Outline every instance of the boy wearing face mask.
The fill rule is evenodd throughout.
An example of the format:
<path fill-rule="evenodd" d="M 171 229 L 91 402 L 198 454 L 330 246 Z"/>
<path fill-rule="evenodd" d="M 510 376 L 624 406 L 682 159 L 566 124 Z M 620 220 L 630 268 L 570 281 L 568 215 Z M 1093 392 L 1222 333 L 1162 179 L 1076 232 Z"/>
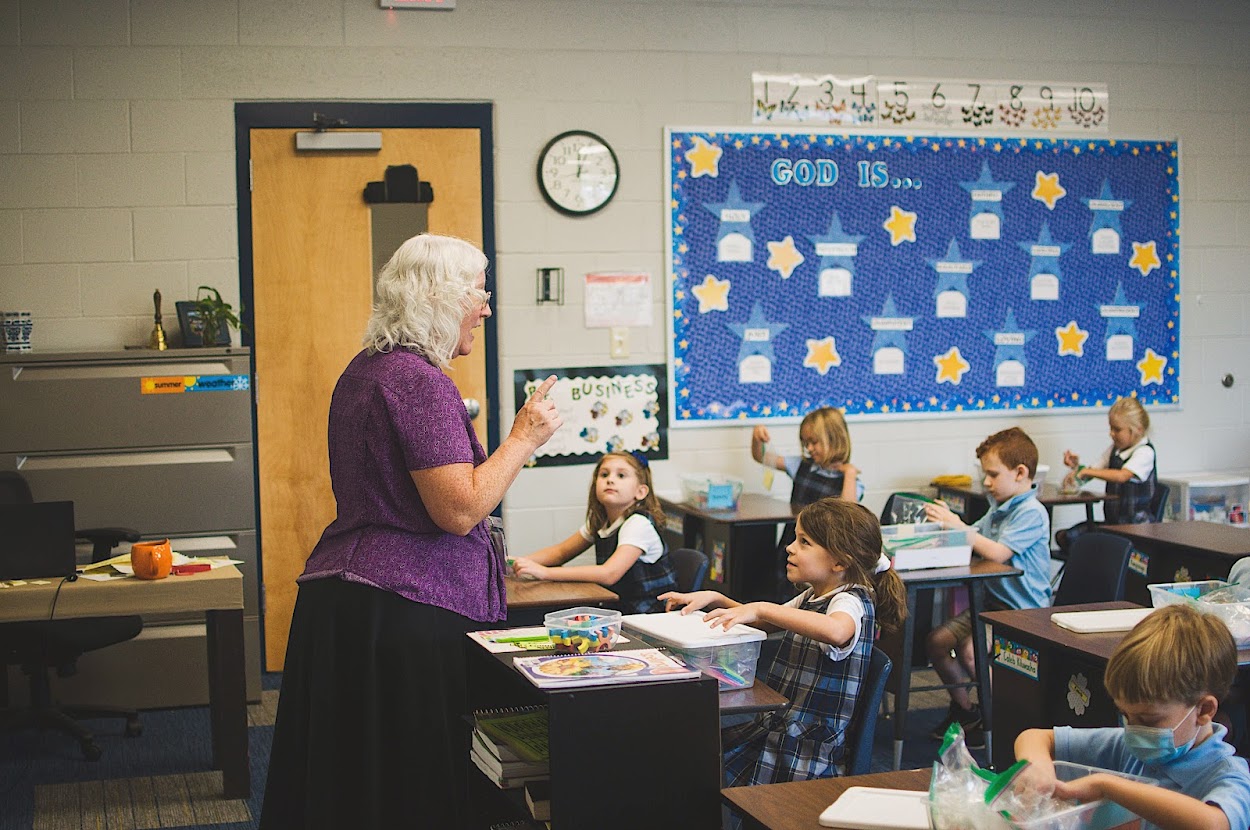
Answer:
<path fill-rule="evenodd" d="M 1104 675 L 1104 684 L 1120 711 L 1122 728 L 1081 729 L 1065 727 L 1026 730 L 1015 741 L 1016 756 L 1031 762 L 1022 785 L 1083 802 L 1106 798 L 1143 817 L 1145 829 L 1176 830 L 1207 828 L 1234 830 L 1250 827 L 1250 768 L 1224 740 L 1227 728 L 1213 722 L 1219 700 L 1227 694 L 1237 671 L 1237 649 L 1227 628 L 1221 620 L 1179 604 L 1158 609 L 1130 631 L 1111 656 Z M 1097 773 L 1071 782 L 1056 782 L 1052 758 L 1158 779 L 1158 787 Z"/>

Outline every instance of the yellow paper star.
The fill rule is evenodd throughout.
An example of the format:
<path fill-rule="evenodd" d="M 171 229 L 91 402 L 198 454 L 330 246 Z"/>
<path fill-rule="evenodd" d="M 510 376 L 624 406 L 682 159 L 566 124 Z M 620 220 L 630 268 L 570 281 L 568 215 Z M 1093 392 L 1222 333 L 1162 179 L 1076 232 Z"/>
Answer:
<path fill-rule="evenodd" d="M 1163 384 L 1163 370 L 1167 363 L 1167 358 L 1157 354 L 1152 349 L 1147 348 L 1144 356 L 1136 365 L 1141 374 L 1141 382 L 1143 386 L 1151 384 Z"/>
<path fill-rule="evenodd" d="M 1058 355 L 1073 355 L 1079 357 L 1083 356 L 1083 346 L 1090 333 L 1079 328 L 1075 320 L 1068 322 L 1066 327 L 1054 329 L 1058 342 Z"/>
<path fill-rule="evenodd" d="M 1059 183 L 1059 173 L 1046 174 L 1039 170 L 1036 174 L 1035 186 L 1031 194 L 1033 198 L 1043 202 L 1050 210 L 1054 210 L 1057 200 L 1066 196 L 1066 191 Z"/>
<path fill-rule="evenodd" d="M 933 361 L 937 368 L 937 383 L 948 382 L 956 386 L 961 382 L 963 374 L 970 370 L 970 364 L 964 360 L 957 346 L 952 346 L 950 350 L 943 355 L 934 356 Z"/>
<path fill-rule="evenodd" d="M 699 313 L 704 314 L 713 311 L 728 311 L 728 301 L 727 296 L 731 286 L 731 280 L 719 280 L 715 276 L 708 274 L 702 284 L 691 287 L 691 291 L 699 301 Z"/>
<path fill-rule="evenodd" d="M 693 179 L 701 176 L 718 177 L 719 173 L 718 164 L 723 152 L 719 146 L 710 144 L 699 136 L 693 136 L 692 140 L 695 142 L 696 147 L 685 154 L 691 166 L 690 174 Z"/>
<path fill-rule="evenodd" d="M 1158 256 L 1155 240 L 1143 243 L 1133 242 L 1133 253 L 1128 267 L 1137 268 L 1143 276 L 1147 276 L 1151 271 L 1161 267 L 1161 262 Z"/>
<path fill-rule="evenodd" d="M 794 271 L 805 259 L 795 246 L 793 238 L 789 235 L 779 242 L 768 241 L 767 245 L 769 256 L 767 267 L 778 272 L 783 279 L 788 279 Z"/>
<path fill-rule="evenodd" d="M 803 363 L 805 367 L 816 369 L 821 375 L 826 375 L 831 366 L 841 366 L 841 358 L 836 349 L 834 337 L 830 336 L 819 340 L 810 339 L 806 341 L 808 351 Z"/>
<path fill-rule="evenodd" d="M 917 214 L 903 209 L 897 206 L 891 206 L 891 216 L 883 223 L 883 227 L 890 233 L 892 246 L 897 246 L 905 241 L 916 242 L 917 240 L 915 229 Z"/>

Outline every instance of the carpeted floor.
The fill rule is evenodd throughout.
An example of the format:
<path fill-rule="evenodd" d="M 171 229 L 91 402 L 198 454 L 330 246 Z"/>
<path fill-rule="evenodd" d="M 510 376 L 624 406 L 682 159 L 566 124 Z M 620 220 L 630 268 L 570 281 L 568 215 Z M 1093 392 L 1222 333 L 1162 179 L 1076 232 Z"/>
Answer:
<path fill-rule="evenodd" d="M 267 675 L 262 703 L 249 708 L 249 730 L 253 793 L 249 800 L 223 800 L 219 773 L 212 771 L 208 708 L 145 711 L 142 716 L 143 736 L 123 738 L 122 721 L 90 721 L 104 756 L 94 764 L 82 760 L 76 741 L 57 733 L 28 731 L 0 734 L 0 830 L 146 830 L 150 828 L 178 828 L 182 830 L 251 830 L 255 828 L 264 789 L 280 675 Z M 943 691 L 912 694 L 902 766 L 908 768 L 931 766 L 939 744 L 926 735 L 944 717 L 948 699 Z M 891 769 L 893 748 L 893 723 L 879 718 L 875 736 L 873 772 Z M 914 671 L 912 685 L 927 685 L 937 680 L 931 671 Z"/>

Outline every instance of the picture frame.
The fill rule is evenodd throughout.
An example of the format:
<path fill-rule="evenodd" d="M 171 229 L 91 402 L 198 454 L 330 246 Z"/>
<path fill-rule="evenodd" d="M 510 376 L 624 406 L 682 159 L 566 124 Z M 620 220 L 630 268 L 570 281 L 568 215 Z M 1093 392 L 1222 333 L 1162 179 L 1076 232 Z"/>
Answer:
<path fill-rule="evenodd" d="M 199 318 L 196 301 L 179 301 L 175 303 L 184 347 L 199 347 L 205 345 L 200 332 L 196 330 Z M 218 331 L 213 346 L 231 346 L 229 327 L 223 325 Z"/>

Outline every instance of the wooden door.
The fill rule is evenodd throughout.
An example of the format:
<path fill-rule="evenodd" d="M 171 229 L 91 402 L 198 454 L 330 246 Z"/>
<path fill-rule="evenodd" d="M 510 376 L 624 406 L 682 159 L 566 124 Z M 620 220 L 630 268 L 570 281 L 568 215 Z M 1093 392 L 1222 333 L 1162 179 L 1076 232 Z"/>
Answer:
<path fill-rule="evenodd" d="M 387 165 L 414 164 L 422 180 L 432 182 L 435 198 L 429 208 L 429 231 L 462 237 L 481 247 L 483 239 L 481 136 L 478 129 L 383 129 L 381 152 L 296 152 L 293 129 L 251 129 L 249 154 L 252 162 L 253 344 L 255 361 L 258 479 L 265 601 L 266 669 L 281 671 L 297 588 L 295 581 L 324 528 L 335 516 L 335 501 L 330 488 L 326 436 L 330 397 L 340 373 L 358 351 L 371 307 L 372 281 L 370 211 L 362 196 L 366 182 L 382 180 Z M 486 445 L 487 392 L 485 338 L 479 338 L 472 354 L 457 359 L 449 372 L 464 396 L 483 402 L 474 427 Z"/>

